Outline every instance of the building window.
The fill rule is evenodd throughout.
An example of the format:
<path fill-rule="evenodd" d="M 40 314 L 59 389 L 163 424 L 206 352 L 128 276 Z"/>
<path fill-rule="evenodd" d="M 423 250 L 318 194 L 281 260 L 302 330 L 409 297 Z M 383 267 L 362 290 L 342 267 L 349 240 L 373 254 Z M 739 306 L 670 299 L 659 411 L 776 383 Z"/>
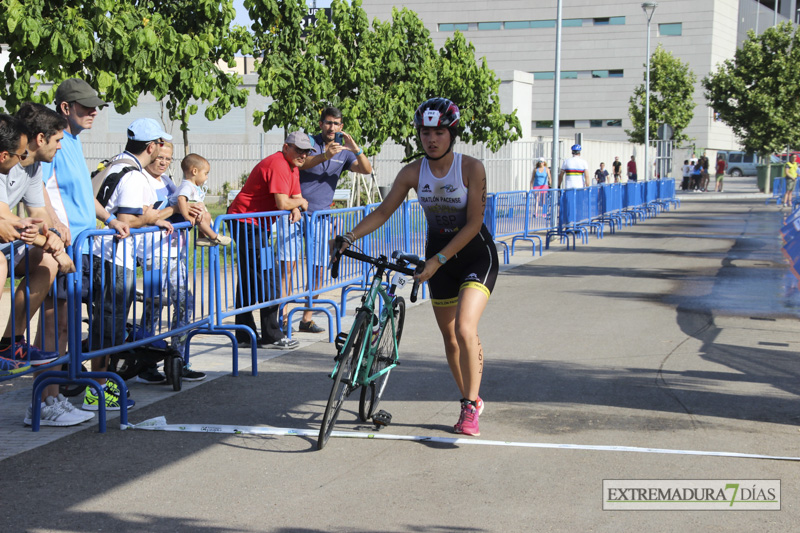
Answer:
<path fill-rule="evenodd" d="M 619 17 L 610 17 L 609 20 L 609 24 L 612 25 L 624 25 L 625 23 L 625 18 L 626 17 L 623 16 Z"/>
<path fill-rule="evenodd" d="M 590 127 L 594 128 L 599 127 L 603 127 L 603 120 L 590 120 Z"/>
<path fill-rule="evenodd" d="M 540 129 L 549 129 L 553 127 L 553 121 L 535 121 L 535 128 Z"/>
<path fill-rule="evenodd" d="M 593 21 L 593 25 L 609 25 L 610 23 L 610 18 L 608 17 L 605 17 L 601 18 L 594 18 Z"/>
<path fill-rule="evenodd" d="M 538 20 L 534 21 L 529 21 L 530 28 L 555 28 L 556 24 L 556 20 Z"/>
<path fill-rule="evenodd" d="M 562 19 L 562 27 L 579 27 L 583 25 L 583 19 Z"/>
<path fill-rule="evenodd" d="M 594 70 L 592 71 L 591 72 L 592 78 L 605 78 L 609 77 L 609 71 L 607 70 Z"/>
<path fill-rule="evenodd" d="M 478 30 L 498 30 L 502 29 L 502 22 L 478 22 Z"/>
<path fill-rule="evenodd" d="M 530 21 L 507 21 L 504 25 L 505 30 L 520 29 L 528 29 L 532 26 Z"/>
<path fill-rule="evenodd" d="M 438 31 L 444 32 L 447 31 L 466 31 L 470 28 L 468 23 L 457 23 L 455 24 L 449 23 L 445 24 L 439 24 Z"/>
<path fill-rule="evenodd" d="M 548 72 L 533 72 L 534 76 L 534 80 L 553 80 L 554 78 L 554 74 L 553 70 Z"/>
<path fill-rule="evenodd" d="M 620 119 L 614 119 L 612 120 L 607 120 L 606 122 L 606 126 L 609 127 L 621 127 L 622 125 L 622 120 Z"/>
<path fill-rule="evenodd" d="M 611 78 L 622 78 L 623 76 L 623 70 L 619 69 L 620 70 L 610 70 L 608 71 L 610 79 Z"/>
<path fill-rule="evenodd" d="M 682 36 L 682 23 L 666 23 L 664 24 L 659 24 L 659 36 Z"/>
<path fill-rule="evenodd" d="M 574 128 L 575 126 L 575 121 L 573 120 L 560 120 L 559 123 L 559 127 L 562 128 Z"/>
<path fill-rule="evenodd" d="M 578 72 L 576 71 L 562 71 L 561 74 L 561 79 L 577 79 L 578 77 Z"/>

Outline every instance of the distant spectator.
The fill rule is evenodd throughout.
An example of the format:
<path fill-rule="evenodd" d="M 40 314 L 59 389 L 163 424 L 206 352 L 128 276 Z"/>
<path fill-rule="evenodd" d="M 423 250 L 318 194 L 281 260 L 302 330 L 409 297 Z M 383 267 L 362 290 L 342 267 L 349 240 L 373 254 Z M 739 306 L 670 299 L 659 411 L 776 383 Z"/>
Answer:
<path fill-rule="evenodd" d="M 597 184 L 604 184 L 608 180 L 609 172 L 605 170 L 605 166 L 603 162 L 600 163 L 600 168 L 595 171 L 595 177 Z"/>
<path fill-rule="evenodd" d="M 792 207 L 792 196 L 796 182 L 798 170 L 798 164 L 796 160 L 796 156 L 793 154 L 789 156 L 789 161 L 784 166 L 784 170 L 783 174 L 786 179 L 786 190 L 782 204 L 783 206 Z"/>
<path fill-rule="evenodd" d="M 681 189 L 685 191 L 689 190 L 691 185 L 691 181 L 692 167 L 690 164 L 689 160 L 685 160 L 682 169 L 683 181 L 682 179 Z"/>
<path fill-rule="evenodd" d="M 723 180 L 726 168 L 726 163 L 722 155 L 720 153 L 717 158 L 716 167 L 716 186 L 715 190 L 718 192 L 723 192 Z"/>
<path fill-rule="evenodd" d="M 615 156 L 615 160 L 612 164 L 614 183 L 619 183 L 621 180 L 621 168 L 622 164 L 619 160 L 619 156 Z"/>
<path fill-rule="evenodd" d="M 637 171 L 637 167 L 635 159 L 635 156 L 632 155 L 629 162 L 627 164 L 627 173 L 628 181 L 636 182 L 638 179 Z"/>

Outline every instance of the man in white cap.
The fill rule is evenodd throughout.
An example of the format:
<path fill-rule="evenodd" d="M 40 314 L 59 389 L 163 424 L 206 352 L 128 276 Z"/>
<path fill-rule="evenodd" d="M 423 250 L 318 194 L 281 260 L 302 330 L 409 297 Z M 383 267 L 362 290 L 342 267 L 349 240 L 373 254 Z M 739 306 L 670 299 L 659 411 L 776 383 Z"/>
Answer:
<path fill-rule="evenodd" d="M 299 171 L 315 144 L 308 134 L 296 130 L 288 135 L 281 150 L 264 159 L 253 169 L 240 192 L 228 208 L 228 214 L 268 212 L 281 210 L 290 211 L 290 222 L 299 221 L 302 211 L 308 210 L 308 203 L 302 196 L 299 179 Z M 261 254 L 268 253 L 269 227 L 259 228 L 262 219 L 256 218 L 252 219 L 242 218 L 233 223 L 232 231 L 234 239 L 240 244 L 237 248 L 239 276 L 236 299 L 237 307 L 245 307 L 280 298 L 281 290 L 278 269 L 262 270 L 255 265 L 269 264 L 270 258 L 261 259 Z M 299 345 L 298 341 L 284 336 L 277 319 L 279 305 L 271 305 L 260 309 L 261 333 L 258 345 L 280 349 L 296 349 Z M 236 314 L 236 324 L 247 326 L 257 333 L 252 311 Z M 244 347 L 250 345 L 250 338 L 243 330 L 236 330 L 237 342 Z"/>
<path fill-rule="evenodd" d="M 155 160 L 163 143 L 173 138 L 154 119 L 140 118 L 131 123 L 127 130 L 127 143 L 124 152 L 116 156 L 107 167 L 106 180 L 101 186 L 97 196 L 110 214 L 110 219 L 117 218 L 132 228 L 154 225 L 163 228 L 168 234 L 172 232 L 171 222 L 160 219 L 158 210 L 152 207 L 156 198 L 143 169 Z M 93 253 L 96 258 L 102 258 L 102 270 L 95 267 L 93 285 L 98 286 L 103 285 L 102 303 L 95 294 L 95 311 L 92 317 L 92 327 L 91 350 L 124 344 L 127 336 L 127 316 L 135 296 L 136 243 L 131 240 L 119 241 L 112 236 L 94 239 Z M 87 386 L 83 409 L 98 410 L 99 397 Z M 108 356 L 93 359 L 93 370 L 98 371 L 107 369 Z M 109 179 L 116 174 L 118 181 Z M 102 313 L 97 311 L 102 305 Z M 139 241 L 146 237 L 140 236 Z"/>

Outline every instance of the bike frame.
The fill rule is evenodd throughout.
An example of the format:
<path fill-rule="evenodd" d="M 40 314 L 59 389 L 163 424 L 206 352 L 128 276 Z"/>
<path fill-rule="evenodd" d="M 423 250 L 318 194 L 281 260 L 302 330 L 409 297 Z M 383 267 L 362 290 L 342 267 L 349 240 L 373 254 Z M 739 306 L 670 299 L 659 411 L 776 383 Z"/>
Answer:
<path fill-rule="evenodd" d="M 377 342 L 373 342 L 372 333 L 372 321 L 368 324 L 369 338 L 363 342 L 357 356 L 356 365 L 357 371 L 351 389 L 366 385 L 395 368 L 399 359 L 399 351 L 396 339 L 396 335 L 393 304 L 395 296 L 394 292 L 399 278 L 402 274 L 397 273 L 388 290 L 384 287 L 383 278 L 386 268 L 376 266 L 377 270 L 372 279 L 369 289 L 362 298 L 362 306 L 356 310 L 356 316 L 364 309 L 368 310 L 373 318 L 376 314 L 375 303 L 379 298 L 383 305 L 379 315 L 378 340 L 387 323 L 391 324 L 394 362 L 374 375 L 369 374 L 378 346 Z M 352 328 L 343 347 L 348 345 L 352 336 L 358 333 Z M 330 376 L 335 376 L 339 366 L 338 360 Z"/>

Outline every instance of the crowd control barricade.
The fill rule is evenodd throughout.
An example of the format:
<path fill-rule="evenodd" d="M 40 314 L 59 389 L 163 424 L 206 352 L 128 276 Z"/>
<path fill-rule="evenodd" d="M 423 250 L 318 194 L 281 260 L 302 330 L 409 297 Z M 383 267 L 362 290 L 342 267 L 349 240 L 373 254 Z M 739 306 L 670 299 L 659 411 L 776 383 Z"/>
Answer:
<path fill-rule="evenodd" d="M 680 202 L 676 195 L 676 180 L 673 178 L 663 178 L 656 181 L 658 189 L 658 200 L 663 205 L 666 210 L 673 206 L 676 208 L 680 207 Z"/>
<path fill-rule="evenodd" d="M 484 218 L 483 222 L 492 236 L 495 244 L 498 249 L 502 248 L 503 252 L 503 259 L 505 264 L 510 263 L 508 244 L 504 241 L 497 240 L 495 236 L 497 223 L 496 216 L 497 208 L 496 197 L 496 193 L 491 193 L 486 195 L 486 201 L 484 213 Z"/>
<path fill-rule="evenodd" d="M 308 296 L 308 271 L 305 240 L 307 218 L 301 218 L 298 222 L 292 223 L 288 212 L 284 211 L 265 212 L 221 215 L 215 218 L 214 226 L 215 232 L 232 237 L 232 246 L 212 248 L 210 269 L 212 273 L 211 329 L 217 331 L 240 332 L 250 338 L 251 350 L 252 375 L 257 375 L 257 350 L 259 340 L 256 331 L 243 323 L 224 323 L 226 319 L 257 311 L 266 315 L 266 309 Z M 234 342 L 232 373 L 238 376 L 238 343 Z"/>
<path fill-rule="evenodd" d="M 630 224 L 630 218 L 623 210 L 623 184 L 617 183 L 611 184 L 606 184 L 600 187 L 598 200 L 601 205 L 601 212 L 600 221 L 609 225 L 609 230 L 614 233 L 624 225 Z"/>
<path fill-rule="evenodd" d="M 494 195 L 493 209 L 494 213 L 495 239 L 507 237 L 512 237 L 511 253 L 514 253 L 517 240 L 522 240 L 530 242 L 532 246 L 533 256 L 536 252 L 536 240 L 539 244 L 539 250 L 541 256 L 541 237 L 528 232 L 528 221 L 533 215 L 533 197 L 528 190 L 498 193 Z M 505 259 L 508 265 L 509 259 Z"/>
<path fill-rule="evenodd" d="M 644 206 L 649 216 L 656 216 L 665 207 L 659 202 L 658 195 L 658 180 L 650 180 L 643 182 L 644 190 Z"/>
<path fill-rule="evenodd" d="M 624 184 L 623 203 L 623 210 L 630 215 L 633 223 L 647 218 L 647 211 L 644 207 L 644 182 L 632 182 L 630 181 Z"/>
<path fill-rule="evenodd" d="M 771 203 L 769 202 L 775 201 L 776 205 L 780 205 L 783 201 L 786 191 L 786 177 L 781 177 L 779 178 L 773 178 L 772 196 L 765 201 L 765 205 Z"/>
<path fill-rule="evenodd" d="M 50 268 L 56 269 L 55 262 L 50 255 L 38 248 L 26 245 L 20 240 L 3 245 L 4 258 L 7 274 L 5 279 L 9 280 L 10 289 L 0 303 L 3 307 L 2 324 L 4 331 L 8 330 L 12 341 L 6 359 L 15 360 L 14 354 L 19 343 L 14 338 L 21 334 L 24 338 L 22 343 L 51 352 L 58 352 L 58 346 L 65 341 L 66 327 L 60 331 L 56 324 L 69 318 L 68 306 L 53 306 L 53 302 L 58 295 L 56 285 L 52 284 L 48 297 L 38 307 L 31 304 L 31 275 L 41 280 L 42 259 L 47 257 Z M 17 368 L 7 368 L 0 375 L 0 381 L 14 379 L 35 372 L 43 372 L 35 377 L 31 400 L 32 410 L 32 430 L 38 432 L 41 414 L 41 395 L 45 386 L 70 382 L 69 372 L 60 370 L 62 364 L 70 362 L 70 352 L 42 365 Z M 79 380 L 72 375 L 72 383 Z"/>
<path fill-rule="evenodd" d="M 352 287 L 366 289 L 366 264 L 355 262 L 350 258 L 342 256 L 338 279 L 333 279 L 330 274 L 330 258 L 329 241 L 352 230 L 364 217 L 365 207 L 356 208 L 338 209 L 317 211 L 308 217 L 306 238 L 308 278 L 310 283 L 306 298 L 297 301 L 305 305 L 292 309 L 289 313 L 289 324 L 294 312 L 309 310 L 324 312 L 328 319 L 329 342 L 333 342 L 335 336 L 341 329 L 341 319 L 344 315 L 347 289 Z M 341 302 L 318 297 L 323 294 L 341 288 Z M 368 239 L 356 244 L 368 246 Z M 335 313 L 330 313 L 329 307 L 333 309 Z"/>
<path fill-rule="evenodd" d="M 604 221 L 602 217 L 604 208 L 601 195 L 599 190 L 605 185 L 593 185 L 586 188 L 586 200 L 587 220 L 580 222 L 587 227 L 589 232 L 595 232 L 598 238 L 603 238 Z"/>
<path fill-rule="evenodd" d="M 210 294 L 206 253 L 196 249 L 189 255 L 191 226 L 187 221 L 175 225 L 171 235 L 155 226 L 133 229 L 129 238 L 117 239 L 113 230 L 104 229 L 83 231 L 74 241 L 74 258 L 80 272 L 67 280 L 67 292 L 72 294 L 69 348 L 75 355 L 70 370 L 79 378 L 103 378 L 112 380 L 118 385 L 121 399 L 128 397 L 125 381 L 137 373 L 139 361 L 132 350 L 149 345 L 155 347 L 170 341 L 179 351 L 165 359 L 165 372 L 178 391 L 183 367 L 189 360 L 191 338 L 198 333 L 211 334 L 210 320 L 206 303 Z M 83 371 L 81 365 L 83 361 L 108 356 L 112 361 L 105 372 Z M 105 409 L 104 394 L 100 387 L 98 391 L 101 432 L 105 426 Z M 127 404 L 122 400 L 120 411 L 122 428 L 127 425 Z M 91 253 L 84 255 L 79 252 L 88 240 Z"/>

